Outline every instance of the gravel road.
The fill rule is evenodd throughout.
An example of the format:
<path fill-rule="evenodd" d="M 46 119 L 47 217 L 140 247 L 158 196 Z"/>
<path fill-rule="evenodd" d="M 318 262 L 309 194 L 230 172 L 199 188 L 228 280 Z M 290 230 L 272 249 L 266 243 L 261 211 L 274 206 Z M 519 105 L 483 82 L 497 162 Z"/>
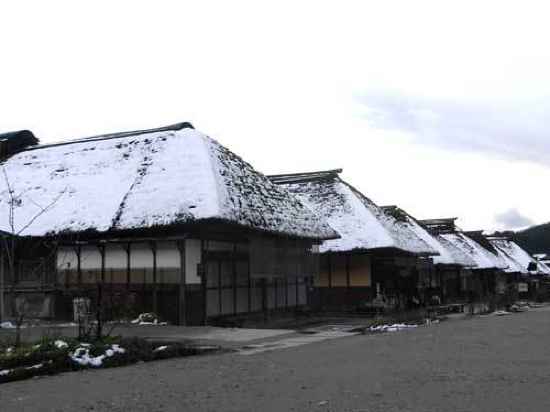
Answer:
<path fill-rule="evenodd" d="M 524 313 L 501 317 L 491 316 L 444 322 L 440 324 L 396 333 L 347 337 L 286 349 L 246 356 L 236 353 L 165 361 L 113 369 L 72 373 L 0 385 L 0 408 L 1 412 L 14 411 L 292 411 L 401 411 L 436 412 L 453 411 L 550 411 L 550 308 L 543 308 Z"/>

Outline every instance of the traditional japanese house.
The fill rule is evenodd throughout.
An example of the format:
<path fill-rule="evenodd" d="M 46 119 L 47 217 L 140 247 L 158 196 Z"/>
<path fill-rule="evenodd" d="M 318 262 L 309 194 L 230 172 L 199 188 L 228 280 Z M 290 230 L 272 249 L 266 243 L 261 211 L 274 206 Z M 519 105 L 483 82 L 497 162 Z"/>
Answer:
<path fill-rule="evenodd" d="M 469 256 L 441 235 L 454 232 L 456 218 L 444 219 L 436 219 L 419 221 L 402 210 L 398 209 L 404 219 L 408 221 L 412 230 L 429 245 L 439 253 L 431 258 L 435 270 L 427 272 L 430 276 L 420 283 L 425 291 L 425 302 L 446 304 L 461 303 L 465 301 L 467 296 L 466 283 L 471 273 L 470 269 L 475 266 L 475 262 Z"/>
<path fill-rule="evenodd" d="M 423 225 L 433 231 L 439 230 L 439 237 L 447 241 L 449 245 L 461 251 L 468 259 L 474 263 L 461 279 L 461 290 L 465 292 L 465 298 L 471 304 L 470 311 L 479 311 L 488 310 L 490 306 L 494 303 L 497 286 L 497 281 L 498 277 L 507 266 L 505 262 L 499 257 L 497 252 L 483 236 L 481 232 L 461 232 L 455 225 L 455 219 L 436 219 L 430 220 L 422 221 Z"/>
<path fill-rule="evenodd" d="M 512 239 L 511 234 L 496 234 L 487 237 L 488 240 L 497 251 L 501 259 L 505 261 L 508 267 L 503 271 L 507 274 L 505 287 L 507 294 L 511 295 L 511 299 L 506 303 L 512 303 L 514 298 L 527 299 L 542 299 L 546 297 L 546 289 L 541 287 L 544 283 L 545 278 L 550 275 L 550 269 L 543 263 L 538 261 L 516 243 Z"/>
<path fill-rule="evenodd" d="M 60 316 L 71 312 L 73 299 L 86 296 L 94 301 L 130 299 L 128 306 L 139 312 L 154 311 L 168 320 L 182 324 L 200 324 L 217 317 L 299 307 L 307 304 L 307 286 L 318 269 L 313 251 L 323 240 L 338 238 L 337 233 L 283 187 L 276 185 L 218 142 L 197 131 L 188 122 L 157 129 L 118 133 L 58 143 L 29 146 L 8 158 L 2 163 L 6 178 L 0 181 L 0 229 L 12 235 L 17 234 L 18 243 L 33 240 L 45 245 L 43 251 L 34 255 L 42 264 L 39 271 L 26 271 L 25 285 L 46 296 L 51 303 L 48 313 Z M 11 280 L 17 290 L 22 284 L 23 277 Z"/>
<path fill-rule="evenodd" d="M 416 234 L 407 220 L 402 218 L 389 209 L 382 209 L 356 189 L 339 177 L 341 170 L 331 170 L 318 172 L 290 174 L 270 176 L 272 181 L 286 188 L 317 214 L 321 216 L 341 235 L 340 239 L 329 240 L 320 245 L 321 263 L 319 274 L 315 279 L 314 301 L 318 307 L 341 310 L 362 307 L 376 307 L 395 308 L 421 304 L 421 298 L 418 288 L 419 280 L 422 272 L 429 271 L 431 267 L 428 257 L 438 253 Z"/>

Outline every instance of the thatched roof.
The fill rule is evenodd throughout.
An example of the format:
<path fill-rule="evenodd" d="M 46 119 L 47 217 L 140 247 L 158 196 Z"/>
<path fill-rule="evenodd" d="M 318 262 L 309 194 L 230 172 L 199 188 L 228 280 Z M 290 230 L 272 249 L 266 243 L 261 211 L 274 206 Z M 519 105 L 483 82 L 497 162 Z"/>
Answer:
<path fill-rule="evenodd" d="M 508 267 L 505 271 L 510 273 L 533 274 L 537 274 L 550 275 L 550 269 L 543 263 L 538 261 L 531 256 L 509 237 L 491 237 L 490 235 L 487 239 L 497 251 L 500 257 L 507 263 Z"/>
<path fill-rule="evenodd" d="M 320 247 L 320 252 L 341 252 L 357 250 L 372 250 L 389 248 L 416 255 L 434 255 L 438 253 L 416 234 L 409 222 L 399 219 L 392 215 L 391 211 L 382 209 L 356 189 L 340 178 L 341 169 L 318 172 L 269 176 L 274 182 L 285 187 L 305 204 L 322 217 L 340 234 L 342 238 L 325 242 Z"/>
<path fill-rule="evenodd" d="M 410 215 L 402 209 L 392 205 L 392 207 L 385 207 L 386 210 L 392 210 L 394 215 L 399 215 L 401 219 L 407 221 L 411 230 L 415 232 L 417 236 L 438 252 L 438 255 L 432 257 L 434 264 L 453 265 L 465 267 L 474 267 L 475 263 L 471 258 L 460 249 L 456 247 L 450 242 L 441 236 L 440 232 L 445 232 L 448 230 L 443 227 L 442 219 L 436 219 L 428 221 L 424 224 Z M 454 224 L 454 219 L 449 219 Z"/>
<path fill-rule="evenodd" d="M 15 227 L 18 232 L 43 208 L 48 209 L 20 234 L 31 236 L 39 236 L 87 231 L 108 232 L 156 227 L 163 227 L 203 221 L 225 222 L 276 234 L 317 239 L 336 238 L 337 233 L 282 187 L 276 185 L 235 154 L 214 140 L 195 130 L 187 123 L 157 129 L 112 134 L 48 145 L 40 145 L 17 154 L 7 160 L 3 165 L 15 197 Z M 8 222 L 10 196 L 5 179 L 0 177 L 0 230 L 11 232 Z"/>

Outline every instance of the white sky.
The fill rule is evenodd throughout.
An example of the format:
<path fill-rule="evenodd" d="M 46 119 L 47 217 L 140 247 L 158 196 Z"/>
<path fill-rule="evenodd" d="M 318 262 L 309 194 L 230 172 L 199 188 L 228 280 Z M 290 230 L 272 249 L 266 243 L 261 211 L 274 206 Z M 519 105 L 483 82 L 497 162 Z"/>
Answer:
<path fill-rule="evenodd" d="M 547 10 L 527 2 L 404 2 L 346 1 L 201 2 L 166 1 L 144 2 L 134 0 L 112 2 L 38 1 L 3 2 L 0 6 L 0 131 L 29 128 L 44 142 L 93 135 L 99 133 L 155 127 L 188 120 L 267 174 L 344 167 L 344 177 L 379 204 L 397 204 L 419 218 L 458 216 L 462 227 L 470 229 L 517 226 L 518 216 L 538 224 L 550 220 L 548 205 L 550 198 L 550 140 L 546 120 L 550 114 L 550 29 Z"/>

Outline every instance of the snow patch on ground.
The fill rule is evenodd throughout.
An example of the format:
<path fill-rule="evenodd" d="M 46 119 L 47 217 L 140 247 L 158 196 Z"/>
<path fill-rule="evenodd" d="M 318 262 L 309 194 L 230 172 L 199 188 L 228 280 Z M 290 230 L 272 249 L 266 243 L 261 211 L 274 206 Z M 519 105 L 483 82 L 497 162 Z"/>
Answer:
<path fill-rule="evenodd" d="M 9 321 L 5 321 L 5 322 L 0 323 L 0 328 L 7 329 L 15 329 L 16 327 L 13 323 Z"/>
<path fill-rule="evenodd" d="M 418 325 L 412 325 L 406 324 L 400 323 L 402 324 L 395 324 L 389 325 L 385 324 L 385 325 L 372 326 L 368 329 L 372 332 L 395 332 L 403 330 L 413 329 L 418 327 Z"/>

